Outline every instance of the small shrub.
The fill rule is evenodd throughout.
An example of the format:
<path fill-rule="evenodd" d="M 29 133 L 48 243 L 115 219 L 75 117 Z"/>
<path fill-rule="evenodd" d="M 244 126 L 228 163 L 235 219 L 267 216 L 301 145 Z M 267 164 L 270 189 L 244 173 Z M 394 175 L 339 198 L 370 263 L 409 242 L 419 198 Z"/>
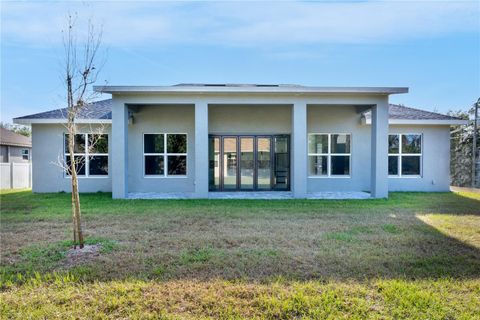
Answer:
<path fill-rule="evenodd" d="M 198 248 L 200 249 L 196 249 L 185 251 L 180 255 L 180 259 L 179 259 L 182 264 L 186 264 L 201 263 L 208 262 L 216 253 L 214 249 L 210 248 Z"/>
<path fill-rule="evenodd" d="M 350 242 L 354 240 L 354 236 L 351 233 L 347 232 L 329 232 L 324 236 L 329 240 L 334 240 L 339 241 Z"/>
<path fill-rule="evenodd" d="M 61 261 L 65 258 L 68 251 L 73 245 L 73 241 L 67 240 L 44 245 L 33 245 L 25 248 L 20 251 L 20 260 L 12 266 L 4 266 L 0 267 L 0 287 L 10 283 L 23 283 L 26 279 L 30 279 L 37 273 L 49 274 L 49 272 L 55 269 Z M 93 245 L 98 244 L 101 246 L 99 252 L 105 254 L 111 252 L 118 246 L 116 242 L 112 240 L 104 238 L 98 238 L 92 237 L 85 240 L 85 245 Z M 87 267 L 77 266 L 70 270 L 75 276 L 84 277 L 93 272 Z"/>
<path fill-rule="evenodd" d="M 384 224 L 382 227 L 382 229 L 386 232 L 393 234 L 398 234 L 400 232 L 396 225 L 390 224 Z"/>
<path fill-rule="evenodd" d="M 52 266 L 59 261 L 65 257 L 67 247 L 64 246 L 63 243 L 54 243 L 46 246 L 35 245 L 25 248 L 21 250 L 20 255 L 22 259 L 24 264 L 30 268 L 35 268 L 36 266 L 40 266 L 44 268 L 47 268 Z"/>
<path fill-rule="evenodd" d="M 373 231 L 371 227 L 365 226 L 356 226 L 352 228 L 348 231 L 348 232 L 352 234 L 369 234 L 373 233 Z"/>
<path fill-rule="evenodd" d="M 165 275 L 166 271 L 166 270 L 165 266 L 157 266 L 152 270 L 150 274 L 154 277 L 161 277 Z"/>

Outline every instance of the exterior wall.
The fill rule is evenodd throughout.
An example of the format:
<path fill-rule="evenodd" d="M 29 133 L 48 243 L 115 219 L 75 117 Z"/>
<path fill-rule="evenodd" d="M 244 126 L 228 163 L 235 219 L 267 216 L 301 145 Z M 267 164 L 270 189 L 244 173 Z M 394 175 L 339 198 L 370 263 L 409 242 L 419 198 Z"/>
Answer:
<path fill-rule="evenodd" d="M 30 157 L 31 159 L 31 148 L 23 147 L 10 146 L 10 155 L 9 162 L 22 163 L 27 163 L 31 161 L 29 160 L 24 160 L 22 156 L 22 150 L 29 149 Z"/>
<path fill-rule="evenodd" d="M 0 145 L 0 163 L 4 163 L 8 162 L 8 147 L 5 145 Z"/>
<path fill-rule="evenodd" d="M 202 98 L 188 97 L 159 97 L 152 95 L 122 97 L 119 104 L 128 103 L 133 113 L 133 122 L 128 125 L 128 152 L 126 169 L 121 169 L 125 174 L 128 193 L 153 193 L 178 192 L 197 193 L 203 190 L 203 185 L 195 184 L 196 174 L 195 150 L 196 146 L 195 132 L 200 126 L 195 127 L 195 104 L 206 104 L 212 101 L 208 108 L 208 134 L 291 134 L 291 179 L 295 178 L 293 165 L 301 174 L 296 185 L 306 186 L 306 192 L 339 191 L 371 191 L 372 144 L 371 125 L 362 125 L 360 110 L 353 106 L 355 98 L 349 97 L 340 99 L 329 97 L 310 104 L 307 100 L 281 99 L 277 97 L 268 98 L 264 97 L 247 99 L 235 97 Z M 450 158 L 449 135 L 449 126 L 418 126 L 390 125 L 389 133 L 423 133 L 422 177 L 416 178 L 388 178 L 389 191 L 449 191 L 449 162 Z M 308 171 L 305 159 L 307 151 L 303 143 L 308 139 L 304 133 L 297 135 L 302 143 L 295 144 L 293 132 L 294 114 L 292 105 L 306 107 L 306 133 L 351 133 L 351 166 L 350 177 L 308 177 L 303 173 Z M 66 129 L 60 124 L 34 124 L 32 128 L 33 136 L 33 192 L 54 192 L 70 190 L 70 182 L 61 168 L 54 164 L 63 156 L 63 135 Z M 187 133 L 187 177 L 144 177 L 143 133 Z M 112 156 L 112 146 L 123 144 L 123 141 L 112 141 L 111 129 L 109 125 L 104 129 L 109 135 L 109 177 L 79 178 L 81 192 L 112 191 L 112 169 L 116 161 Z M 358 104 L 383 103 L 378 98 L 366 97 L 358 97 Z M 197 147 L 208 148 L 208 144 L 198 141 Z M 157 105 L 155 101 L 170 101 L 169 104 Z M 205 117 L 200 117 L 197 123 L 206 123 Z M 227 101 L 234 101 L 236 105 L 229 105 Z M 303 126 L 297 132 L 305 132 Z M 295 187 L 292 183 L 292 191 L 295 192 Z M 305 123 L 299 120 L 297 124 Z M 206 132 L 204 126 L 201 132 Z M 298 119 L 305 119 L 304 115 Z"/>
<path fill-rule="evenodd" d="M 390 133 L 418 133 L 422 134 L 422 177 L 389 177 L 389 191 L 425 191 L 432 192 L 449 191 L 450 183 L 450 129 L 448 125 L 440 126 L 418 126 L 390 125 Z"/>
<path fill-rule="evenodd" d="M 307 112 L 307 129 L 308 133 L 347 133 L 351 134 L 351 166 L 350 177 L 308 177 L 307 184 L 307 192 L 340 191 L 370 191 L 371 156 L 370 152 L 371 148 L 371 126 L 361 125 L 361 116 L 354 106 L 345 106 L 309 105 Z"/>
<path fill-rule="evenodd" d="M 33 192 L 43 193 L 46 192 L 71 192 L 71 183 L 69 177 L 65 175 L 63 169 L 57 165 L 59 159 L 62 159 L 64 152 L 64 146 L 63 137 L 66 130 L 62 124 L 32 124 L 32 166 L 32 176 L 33 174 L 32 186 Z M 110 125 L 105 125 L 103 131 L 109 135 L 109 176 L 105 177 L 79 177 L 79 188 L 80 192 L 111 192 L 111 170 L 112 166 L 111 151 L 111 144 L 112 146 Z M 79 128 L 79 132 L 89 133 L 92 130 L 96 131 L 99 127 L 93 125 Z"/>
<path fill-rule="evenodd" d="M 288 105 L 210 105 L 209 108 L 209 134 L 271 134 L 275 133 L 284 134 L 291 134 L 291 114 L 292 106 Z"/>
<path fill-rule="evenodd" d="M 355 107 L 347 106 L 308 106 L 308 133 L 351 133 L 351 176 L 347 178 L 308 177 L 307 192 L 336 191 L 370 191 L 371 155 L 371 125 L 362 125 L 360 121 L 360 115 L 356 112 Z M 389 125 L 389 133 L 417 133 L 422 134 L 422 177 L 389 177 L 389 191 L 421 191 L 428 192 L 449 191 L 450 179 L 450 139 L 449 126 L 423 126 Z"/>
<path fill-rule="evenodd" d="M 201 161 L 195 161 L 194 184 L 193 197 L 203 198 L 208 196 L 208 181 L 207 177 L 208 163 L 207 153 L 202 151 L 208 150 L 208 133 L 223 133 L 230 132 L 235 134 L 252 133 L 291 133 L 293 138 L 291 147 L 292 153 L 291 175 L 292 189 L 295 197 L 304 198 L 307 189 L 306 174 L 307 159 L 306 136 L 306 105 L 383 105 L 389 101 L 387 95 L 346 93 L 307 94 L 300 96 L 290 93 L 264 93 L 260 92 L 251 94 L 237 93 L 193 93 L 175 92 L 169 93 L 157 92 L 116 93 L 112 95 L 113 101 L 112 113 L 113 121 L 113 134 L 120 142 L 124 135 L 128 135 L 130 143 L 132 137 L 121 122 L 125 122 L 128 117 L 125 106 L 130 106 L 132 111 L 137 112 L 138 106 L 145 105 L 155 106 L 164 105 L 195 105 L 194 128 L 202 136 L 194 140 L 198 153 L 191 146 L 189 152 L 194 152 L 194 157 Z M 189 190 L 179 188 L 177 183 L 166 186 L 162 183 L 152 183 L 146 184 L 143 177 L 142 188 L 137 188 L 137 183 L 129 182 L 138 177 L 138 172 L 134 175 L 129 171 L 129 167 L 138 170 L 138 166 L 128 163 L 131 156 L 133 143 L 125 146 L 117 144 L 113 146 L 114 161 L 113 192 L 113 198 L 123 198 L 128 196 L 127 192 L 180 192 Z M 283 106 L 284 112 L 278 112 L 277 108 L 269 108 L 269 106 Z M 133 127 L 139 120 L 138 115 L 134 115 L 135 119 Z M 250 107 L 240 110 L 233 110 L 247 105 Z M 208 103 L 208 115 L 203 112 Z M 208 121 L 209 126 L 208 131 L 204 129 Z M 144 161 L 141 155 L 136 161 Z M 178 115 L 179 118 L 189 117 L 185 115 Z M 224 107 L 219 111 L 214 109 Z"/>
<path fill-rule="evenodd" d="M 195 175 L 195 140 L 194 105 L 150 105 L 136 107 L 133 115 L 134 119 L 133 123 L 128 125 L 128 192 L 133 193 L 137 192 L 141 193 L 152 192 L 156 193 L 171 192 L 194 192 L 195 187 L 194 183 Z M 187 133 L 187 177 L 144 177 L 144 170 L 143 140 L 143 133 Z"/>
<path fill-rule="evenodd" d="M 132 107 L 134 120 L 128 127 L 128 193 L 195 192 L 195 114 L 193 105 L 149 105 Z M 286 105 L 278 106 L 253 106 L 214 105 L 209 107 L 209 133 L 226 133 L 237 134 L 248 133 L 252 134 L 271 133 L 291 133 L 291 106 Z M 144 177 L 143 133 L 187 133 L 187 177 Z"/>
<path fill-rule="evenodd" d="M 31 157 L 31 148 L 27 147 L 9 146 L 4 145 L 0 146 L 0 163 L 14 162 L 15 163 L 27 163 L 31 161 L 29 160 L 24 160 L 22 156 L 22 150 L 28 149 L 30 153 L 30 159 Z"/>

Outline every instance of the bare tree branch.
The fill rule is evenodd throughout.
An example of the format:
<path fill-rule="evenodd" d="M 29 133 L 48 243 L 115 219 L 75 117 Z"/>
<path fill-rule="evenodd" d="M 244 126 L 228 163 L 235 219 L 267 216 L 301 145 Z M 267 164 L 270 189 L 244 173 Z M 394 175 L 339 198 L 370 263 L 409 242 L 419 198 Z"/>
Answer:
<path fill-rule="evenodd" d="M 72 199 L 72 212 L 73 228 L 74 248 L 76 248 L 78 242 L 79 247 L 83 248 L 84 244 L 84 240 L 81 221 L 81 211 L 78 178 L 78 171 L 83 169 L 87 160 L 88 152 L 86 149 L 84 157 L 77 157 L 75 154 L 75 138 L 78 132 L 78 129 L 76 121 L 79 116 L 88 118 L 89 109 L 88 108 L 90 102 L 88 92 L 89 86 L 96 81 L 101 68 L 95 65 L 97 59 L 97 55 L 102 41 L 102 31 L 97 32 L 91 19 L 88 20 L 87 30 L 87 34 L 82 46 L 78 44 L 76 29 L 77 15 L 73 15 L 69 14 L 67 20 L 67 29 L 63 31 L 64 59 L 64 71 L 63 78 L 65 82 L 67 91 L 66 126 L 68 144 L 65 152 L 68 156 L 69 162 L 66 161 L 65 155 L 62 155 L 62 160 L 58 159 L 58 165 L 65 169 L 66 173 L 71 177 Z M 84 148 L 89 148 L 89 141 L 85 141 Z M 95 138 L 91 141 L 92 147 L 95 147 Z M 101 137 L 98 135 L 92 135 L 92 137 Z"/>

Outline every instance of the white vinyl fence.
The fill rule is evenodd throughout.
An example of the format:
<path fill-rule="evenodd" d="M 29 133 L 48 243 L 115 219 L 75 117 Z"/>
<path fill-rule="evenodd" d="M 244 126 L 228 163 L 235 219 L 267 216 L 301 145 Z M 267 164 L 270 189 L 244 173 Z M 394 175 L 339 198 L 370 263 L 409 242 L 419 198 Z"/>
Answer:
<path fill-rule="evenodd" d="M 12 189 L 31 188 L 32 184 L 32 169 L 31 163 L 0 163 L 0 189 Z"/>

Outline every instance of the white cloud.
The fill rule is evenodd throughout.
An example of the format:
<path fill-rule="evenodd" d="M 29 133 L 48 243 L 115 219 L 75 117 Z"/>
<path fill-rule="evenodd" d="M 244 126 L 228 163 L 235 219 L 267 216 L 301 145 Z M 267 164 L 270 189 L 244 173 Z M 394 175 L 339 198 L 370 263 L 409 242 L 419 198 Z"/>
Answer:
<path fill-rule="evenodd" d="M 255 41 L 303 43 L 350 43 L 379 42 L 433 36 L 453 32 L 479 30 L 479 10 L 477 3 L 431 3 L 421 2 L 417 3 L 399 2 L 364 2 L 360 3 L 288 3 L 280 5 L 264 5 L 256 6 L 243 12 L 248 18 L 248 22 L 241 25 L 236 25 L 224 32 L 228 37 L 247 44 Z M 240 12 L 240 7 L 230 12 Z M 239 16 L 233 13 L 233 17 Z"/>
<path fill-rule="evenodd" d="M 13 42 L 30 45 L 55 45 L 59 43 L 61 30 L 68 12 L 78 12 L 80 17 L 92 17 L 104 25 L 104 40 L 107 45 L 123 47 L 128 46 L 145 46 L 176 43 L 185 44 L 210 44 L 230 46 L 250 46 L 321 43 L 374 43 L 433 37 L 456 32 L 478 32 L 480 28 L 480 6 L 478 2 L 407 2 L 349 2 L 345 3 L 275 2 L 226 2 L 222 3 L 212 2 L 193 3 L 181 2 L 172 3 L 158 2 L 90 2 L 86 4 L 79 2 L 40 2 L 2 3 L 2 41 Z"/>

